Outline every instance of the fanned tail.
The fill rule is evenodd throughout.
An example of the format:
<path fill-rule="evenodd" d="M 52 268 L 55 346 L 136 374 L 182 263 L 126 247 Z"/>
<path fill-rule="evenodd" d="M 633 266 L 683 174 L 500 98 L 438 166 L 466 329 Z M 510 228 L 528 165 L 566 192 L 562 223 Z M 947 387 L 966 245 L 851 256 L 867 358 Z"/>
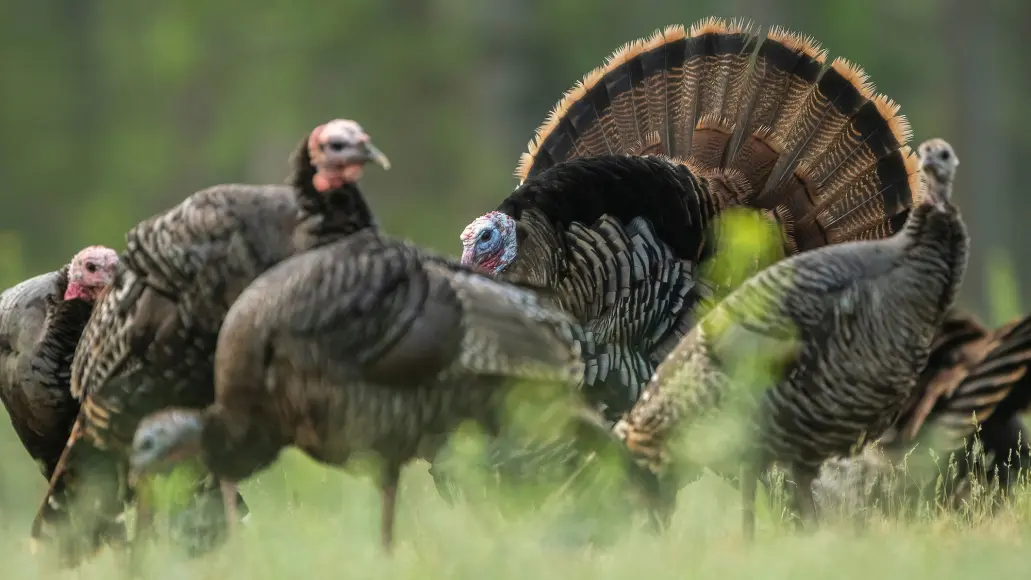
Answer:
<path fill-rule="evenodd" d="M 625 45 L 568 91 L 550 113 L 521 158 L 516 173 L 521 182 L 563 161 L 610 154 L 637 155 L 659 154 L 680 160 L 713 187 L 742 195 L 736 202 L 765 209 L 781 223 L 790 250 L 804 250 L 841 241 L 887 237 L 900 228 L 920 187 L 916 158 L 907 146 L 909 125 L 890 98 L 876 93 L 863 69 L 839 57 L 827 65 L 827 54 L 814 40 L 774 27 L 761 37 L 750 24 L 709 18 L 686 30 L 677 24 Z"/>

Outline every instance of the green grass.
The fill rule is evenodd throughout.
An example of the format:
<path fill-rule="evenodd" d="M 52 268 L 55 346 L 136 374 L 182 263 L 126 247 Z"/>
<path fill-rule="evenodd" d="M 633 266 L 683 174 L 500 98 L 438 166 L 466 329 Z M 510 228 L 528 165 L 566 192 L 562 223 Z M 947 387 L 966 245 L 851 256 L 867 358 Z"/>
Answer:
<path fill-rule="evenodd" d="M 846 521 L 829 520 L 815 532 L 797 532 L 781 516 L 781 501 L 761 505 L 758 540 L 749 546 L 741 538 L 738 492 L 714 476 L 706 476 L 682 490 L 672 528 L 663 538 L 650 535 L 632 522 L 620 522 L 621 534 L 614 542 L 594 547 L 578 547 L 556 540 L 556 519 L 547 514 L 505 519 L 487 504 L 464 503 L 452 509 L 438 498 L 424 463 L 414 463 L 405 473 L 399 502 L 398 545 L 393 558 L 382 555 L 378 543 L 379 495 L 368 478 L 317 466 L 296 452 L 287 452 L 275 467 L 250 481 L 242 488 L 254 515 L 244 530 L 225 547 L 201 559 L 187 560 L 159 541 L 144 562 L 144 577 L 157 579 L 379 578 L 615 579 L 704 578 L 809 578 L 862 579 L 967 578 L 1026 569 L 1027 556 L 1023 544 L 1031 528 L 1031 489 L 1024 489 L 992 518 L 978 508 L 951 514 L 936 510 L 908 522 L 873 514 L 863 530 Z M 124 569 L 118 556 L 107 550 L 72 573 L 49 570 L 46 559 L 29 555 L 22 547 L 37 496 L 27 496 L 4 508 L 6 516 L 0 546 L 5 578 L 57 578 L 102 579 L 121 577 Z"/>

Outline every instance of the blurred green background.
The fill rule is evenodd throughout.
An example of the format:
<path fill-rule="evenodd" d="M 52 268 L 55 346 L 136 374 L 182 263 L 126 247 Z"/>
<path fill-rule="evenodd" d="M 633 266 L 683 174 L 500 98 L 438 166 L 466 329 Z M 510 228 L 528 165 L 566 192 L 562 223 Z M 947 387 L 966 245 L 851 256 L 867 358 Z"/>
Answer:
<path fill-rule="evenodd" d="M 99 242 L 121 250 L 126 229 L 200 188 L 223 182 L 283 182 L 289 153 L 312 126 L 334 117 L 356 118 L 395 165 L 391 171 L 368 170 L 363 186 L 388 231 L 456 255 L 460 230 L 470 219 L 491 208 L 517 184 L 511 173 L 529 137 L 561 94 L 620 45 L 673 22 L 688 25 L 705 16 L 746 17 L 761 25 L 780 24 L 816 37 L 831 53 L 861 63 L 878 87 L 902 105 L 914 128 L 914 142 L 937 135 L 952 141 L 962 161 L 956 193 L 973 234 L 973 254 L 961 302 L 994 324 L 1021 312 L 1022 289 L 1031 286 L 1031 269 L 1023 260 L 1031 235 L 1023 222 L 1031 213 L 1022 177 L 1031 152 L 1031 117 L 1024 112 L 1031 83 L 1025 45 L 1031 34 L 1031 2 L 1016 0 L 737 0 L 678 2 L 663 0 L 394 0 L 219 2 L 192 0 L 158 3 L 123 0 L 0 1 L 0 289 L 63 264 L 80 247 Z M 0 426 L 0 525 L 24 530 L 44 483 L 4 420 Z"/>

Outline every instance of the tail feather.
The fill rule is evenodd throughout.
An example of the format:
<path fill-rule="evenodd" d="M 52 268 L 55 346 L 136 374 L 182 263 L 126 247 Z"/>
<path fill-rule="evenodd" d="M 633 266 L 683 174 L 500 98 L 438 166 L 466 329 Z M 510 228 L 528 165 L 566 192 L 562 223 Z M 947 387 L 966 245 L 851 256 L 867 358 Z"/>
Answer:
<path fill-rule="evenodd" d="M 688 157 L 694 140 L 694 131 L 697 124 L 700 87 L 703 68 L 700 60 L 689 58 L 688 39 L 682 26 L 667 28 L 666 40 L 668 44 L 666 51 L 668 56 L 666 60 L 669 73 L 667 91 L 668 113 L 671 117 L 672 133 L 669 143 L 670 147 L 665 153 L 677 156 Z"/>
<path fill-rule="evenodd" d="M 639 150 L 646 134 L 642 130 L 642 120 L 638 118 L 638 106 L 642 109 L 642 117 L 646 116 L 647 107 L 642 90 L 634 84 L 635 80 L 639 83 L 642 75 L 640 63 L 632 58 L 641 50 L 641 43 L 635 41 L 629 43 L 614 55 L 609 65 L 612 74 L 606 75 L 605 87 L 613 114 L 613 131 L 618 143 L 617 147 L 621 150 Z M 638 78 L 634 79 L 634 69 L 638 70 Z"/>
<path fill-rule="evenodd" d="M 740 103 L 748 91 L 748 71 L 752 53 L 758 41 L 751 31 L 751 25 L 739 27 L 733 26 L 721 32 L 722 23 L 714 21 L 698 30 L 692 30 L 692 34 L 700 34 L 702 57 L 702 78 L 697 100 L 697 121 L 695 129 L 702 138 L 689 143 L 689 149 L 678 156 L 689 157 L 705 167 L 722 167 L 725 151 L 735 123 Z"/>
<path fill-rule="evenodd" d="M 899 156 L 890 156 L 877 161 L 867 169 L 850 177 L 844 195 L 829 195 L 824 198 L 827 202 L 814 205 L 810 214 L 803 217 L 795 224 L 797 228 L 816 227 L 828 232 L 829 241 L 833 243 L 857 238 L 861 233 L 884 224 L 907 209 L 911 202 L 907 189 L 900 189 L 898 182 L 888 182 L 884 177 L 890 175 L 906 175 L 905 161 Z M 871 191 L 879 192 L 877 196 L 861 195 Z"/>
<path fill-rule="evenodd" d="M 898 230 L 920 186 L 916 157 L 906 145 L 910 136 L 909 125 L 889 98 L 877 94 L 865 71 L 841 57 L 827 65 L 827 52 L 812 39 L 775 27 L 762 37 L 751 24 L 710 18 L 689 28 L 670 26 L 644 39 L 628 43 L 570 90 L 550 113 L 521 158 L 516 174 L 521 181 L 569 159 L 606 154 L 663 155 L 682 160 L 713 187 L 746 192 L 747 198 L 737 200 L 793 217 L 788 245 L 800 251 L 831 243 L 890 235 Z"/>
<path fill-rule="evenodd" d="M 663 31 L 656 31 L 644 44 L 640 57 L 635 61 L 640 63 L 641 83 L 647 108 L 647 129 L 649 137 L 644 153 L 651 153 L 649 146 L 658 151 L 669 151 L 671 136 L 668 98 L 670 93 L 667 66 L 668 53 Z"/>
<path fill-rule="evenodd" d="M 827 57 L 827 51 L 813 38 L 803 36 L 780 27 L 772 27 L 758 55 L 773 78 L 774 86 L 770 86 L 771 91 L 762 93 L 769 101 L 770 118 L 761 120 L 762 126 L 769 126 L 769 138 L 783 149 L 788 149 L 791 144 L 789 140 L 804 110 L 806 101 L 810 99 Z"/>
<path fill-rule="evenodd" d="M 788 120 L 792 120 L 807 89 L 816 79 L 825 59 L 825 53 L 815 41 L 775 27 L 768 33 L 767 38 L 759 47 L 750 79 L 749 100 L 746 107 L 735 122 L 734 133 L 725 166 L 748 168 L 747 177 L 757 186 L 768 182 L 780 151 Z M 779 136 L 781 141 L 774 140 Z"/>
<path fill-rule="evenodd" d="M 931 347 L 931 358 L 927 366 L 933 370 L 932 365 L 937 366 L 948 363 L 953 354 L 965 344 L 982 339 L 987 335 L 987 329 L 972 316 L 957 311 L 949 312 L 949 314 L 939 330 L 937 335 Z"/>
<path fill-rule="evenodd" d="M 999 335 L 994 347 L 957 388 L 954 394 L 946 402 L 949 414 L 955 416 L 957 422 L 969 425 L 974 415 L 980 423 L 992 415 L 1003 400 L 1010 396 L 1013 389 L 1022 383 L 1031 367 L 1031 317 L 1027 317 L 1012 325 Z"/>
<path fill-rule="evenodd" d="M 898 422 L 902 426 L 903 442 L 910 441 L 928 428 L 937 439 L 936 444 L 946 447 L 956 448 L 975 431 L 975 425 L 991 420 L 1004 424 L 1009 417 L 1025 409 L 1031 398 L 1028 388 L 1031 365 L 1031 317 L 1027 317 L 996 330 L 988 331 L 970 317 L 952 313 L 932 345 L 931 357 L 921 379 L 920 397 L 912 402 Z"/>

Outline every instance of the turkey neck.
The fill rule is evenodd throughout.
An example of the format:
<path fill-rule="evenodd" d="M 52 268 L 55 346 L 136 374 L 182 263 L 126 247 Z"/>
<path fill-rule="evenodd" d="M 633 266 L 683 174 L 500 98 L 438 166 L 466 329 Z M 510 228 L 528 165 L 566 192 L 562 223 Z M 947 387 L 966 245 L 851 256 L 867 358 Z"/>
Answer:
<path fill-rule="evenodd" d="M 65 265 L 57 271 L 57 276 L 56 283 L 58 291 L 58 296 L 63 297 L 67 289 L 67 286 L 69 282 L 69 271 L 70 267 L 69 265 Z"/>
<path fill-rule="evenodd" d="M 293 179 L 299 210 L 298 222 L 294 236 L 295 247 L 299 252 L 328 244 L 347 237 L 366 229 L 378 229 L 376 219 L 356 183 L 349 183 L 330 191 L 320 192 L 313 187 L 312 183 L 315 173 L 309 162 L 303 161 L 305 168 L 297 171 Z"/>
<path fill-rule="evenodd" d="M 517 227 L 527 235 L 518 243 L 526 245 L 518 249 L 516 256 L 508 267 L 503 270 L 501 278 L 525 280 L 530 283 L 542 286 L 552 286 L 557 283 L 566 263 L 565 250 L 559 233 L 543 214 L 535 210 L 529 210 L 523 214 L 523 219 Z"/>
<path fill-rule="evenodd" d="M 945 276 L 946 292 L 942 294 L 938 305 L 941 319 L 940 324 L 953 303 L 965 273 L 969 248 L 969 240 L 966 227 L 956 206 L 948 202 L 943 208 L 930 203 L 920 203 L 913 208 L 904 227 L 902 239 L 905 254 L 916 271 L 924 276 Z"/>

